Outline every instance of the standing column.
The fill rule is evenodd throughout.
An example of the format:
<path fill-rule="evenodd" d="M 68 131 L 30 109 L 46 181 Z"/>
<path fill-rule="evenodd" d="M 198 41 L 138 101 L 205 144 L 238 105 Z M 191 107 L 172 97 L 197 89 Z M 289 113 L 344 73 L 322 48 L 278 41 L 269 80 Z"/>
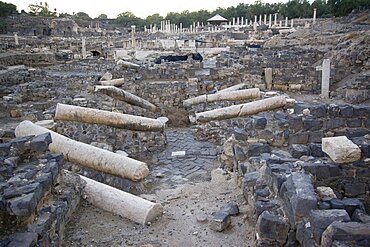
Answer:
<path fill-rule="evenodd" d="M 262 15 L 259 15 L 259 25 L 262 25 Z"/>
<path fill-rule="evenodd" d="M 316 21 L 316 18 L 317 10 L 318 9 L 314 8 L 313 19 L 313 23 L 317 22 Z"/>
<path fill-rule="evenodd" d="M 288 27 L 288 17 L 286 17 L 285 20 L 285 27 Z"/>
<path fill-rule="evenodd" d="M 86 48 L 86 41 L 85 37 L 82 37 L 82 58 L 85 59 L 86 59 L 87 55 Z"/>
<path fill-rule="evenodd" d="M 136 45 L 135 34 L 135 30 L 136 26 L 134 25 L 132 25 L 131 28 L 132 29 L 131 34 L 131 40 L 132 48 L 135 49 Z"/>
<path fill-rule="evenodd" d="M 180 32 L 184 31 L 183 30 L 183 26 L 181 22 L 180 24 Z"/>
<path fill-rule="evenodd" d="M 265 68 L 265 84 L 267 89 L 270 90 L 272 89 L 272 68 Z"/>
<path fill-rule="evenodd" d="M 324 98 L 329 98 L 330 82 L 330 59 L 324 59 L 322 65 L 322 77 L 321 92 L 321 96 Z"/>
<path fill-rule="evenodd" d="M 244 24 L 244 17 L 241 17 L 241 25 L 243 28 Z"/>
<path fill-rule="evenodd" d="M 253 25 L 254 32 L 255 31 L 257 31 L 257 21 L 255 21 Z"/>
<path fill-rule="evenodd" d="M 235 26 L 235 21 L 236 21 L 234 16 L 233 18 L 233 24 L 231 25 Z"/>
<path fill-rule="evenodd" d="M 279 14 L 275 13 L 274 16 L 274 26 L 278 25 L 277 24 L 277 15 Z"/>
<path fill-rule="evenodd" d="M 279 21 L 279 27 L 282 27 L 282 21 Z"/>
<path fill-rule="evenodd" d="M 19 45 L 18 35 L 17 32 L 14 32 L 14 38 L 16 47 L 17 46 Z"/>
<path fill-rule="evenodd" d="M 271 28 L 272 22 L 272 14 L 270 14 L 269 17 L 269 28 Z"/>
<path fill-rule="evenodd" d="M 257 16 L 255 14 L 254 19 L 254 23 L 257 23 Z"/>
<path fill-rule="evenodd" d="M 239 26 L 240 25 L 239 20 L 240 22 L 240 18 L 238 16 L 237 19 L 236 25 Z"/>
<path fill-rule="evenodd" d="M 294 26 L 293 19 L 291 19 L 291 28 L 295 27 Z"/>
<path fill-rule="evenodd" d="M 264 14 L 264 25 L 268 24 L 267 23 L 267 14 Z"/>

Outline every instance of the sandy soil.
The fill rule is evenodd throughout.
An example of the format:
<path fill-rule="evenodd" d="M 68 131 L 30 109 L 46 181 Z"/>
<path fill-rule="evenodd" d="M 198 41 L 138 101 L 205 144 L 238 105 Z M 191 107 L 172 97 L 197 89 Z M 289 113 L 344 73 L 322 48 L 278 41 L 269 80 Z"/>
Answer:
<path fill-rule="evenodd" d="M 163 216 L 150 224 L 143 226 L 118 216 L 96 208 L 83 201 L 66 228 L 64 246 L 140 246 L 144 247 L 157 246 L 179 247 L 186 246 L 234 246 L 240 247 L 255 246 L 254 227 L 248 223 L 248 207 L 245 203 L 241 189 L 235 186 L 234 180 L 206 182 L 194 184 L 189 183 L 175 189 L 157 191 L 155 194 L 141 196 L 149 200 L 159 202 L 165 207 Z M 216 211 L 221 207 L 233 201 L 239 204 L 241 214 L 232 218 L 232 224 L 224 232 L 216 232 L 210 229 L 209 225 L 212 218 L 212 213 Z"/>

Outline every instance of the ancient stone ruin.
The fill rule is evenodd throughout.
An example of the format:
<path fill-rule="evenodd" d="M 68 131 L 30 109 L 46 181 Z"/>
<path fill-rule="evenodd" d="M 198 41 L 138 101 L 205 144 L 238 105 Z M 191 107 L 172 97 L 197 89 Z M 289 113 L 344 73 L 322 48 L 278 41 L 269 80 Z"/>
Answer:
<path fill-rule="evenodd" d="M 122 28 L 98 22 L 85 28 L 69 18 L 40 18 L 20 15 L 10 19 L 9 35 L 1 35 L 0 76 L 0 246 L 305 246 L 370 246 L 370 59 L 370 37 L 369 12 L 341 18 L 289 20 L 277 15 L 262 15 L 250 21 L 237 18 L 223 25 L 193 25 L 189 29 L 163 21 L 160 27 L 152 26 L 142 31 Z"/>

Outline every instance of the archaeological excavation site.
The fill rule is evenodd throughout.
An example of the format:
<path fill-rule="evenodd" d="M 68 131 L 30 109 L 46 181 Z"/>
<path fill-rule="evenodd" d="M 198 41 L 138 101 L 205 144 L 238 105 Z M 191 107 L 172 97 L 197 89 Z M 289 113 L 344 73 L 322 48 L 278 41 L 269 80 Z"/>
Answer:
<path fill-rule="evenodd" d="M 0 2 L 0 247 L 58 246 L 213 247 L 301 247 L 343 247 L 370 246 L 370 5 L 366 0 L 361 7 L 337 15 L 322 11 L 326 1 L 291 0 L 284 4 L 244 4 L 193 17 L 191 12 L 182 12 L 184 18 L 176 19 L 170 14 L 152 22 L 123 12 L 115 20 L 102 15 L 94 19 L 83 12 L 68 16 L 49 11 L 47 4 L 30 5 L 30 11 L 5 11 L 15 5 Z M 306 15 L 288 14 L 292 3 L 307 4 Z M 248 12 L 228 12 L 229 9 L 240 9 Z"/>

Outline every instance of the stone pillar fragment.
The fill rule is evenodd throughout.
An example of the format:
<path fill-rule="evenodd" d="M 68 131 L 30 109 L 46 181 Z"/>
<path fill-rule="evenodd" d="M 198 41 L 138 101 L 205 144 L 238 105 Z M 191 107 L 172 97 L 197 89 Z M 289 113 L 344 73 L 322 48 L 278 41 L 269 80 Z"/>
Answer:
<path fill-rule="evenodd" d="M 267 89 L 270 90 L 272 89 L 272 68 L 265 68 L 265 72 L 264 70 L 265 76 L 265 84 Z"/>
<path fill-rule="evenodd" d="M 95 92 L 100 92 L 105 94 L 111 97 L 128 103 L 132 105 L 135 105 L 154 112 L 158 112 L 160 109 L 156 106 L 148 101 L 141 98 L 126 91 L 113 86 L 96 86 L 95 88 Z"/>
<path fill-rule="evenodd" d="M 86 48 L 86 41 L 85 37 L 82 37 L 82 58 L 85 59 L 86 59 L 87 55 Z"/>
<path fill-rule="evenodd" d="M 155 220 L 159 216 L 163 214 L 163 208 L 161 204 L 151 202 L 142 198 L 120 190 L 115 188 L 80 175 L 80 177 L 86 184 L 83 191 L 84 196 L 88 202 L 97 207 L 112 213 L 117 214 L 121 216 L 129 219 L 137 223 L 144 225 Z"/>
<path fill-rule="evenodd" d="M 134 181 L 138 181 L 144 178 L 149 174 L 149 170 L 146 164 L 142 162 L 99 148 L 80 142 L 71 139 L 59 134 L 26 120 L 20 123 L 15 130 L 15 135 L 18 137 L 33 135 L 38 135 L 46 133 L 50 133 L 52 138 L 52 142 L 49 146 L 50 151 L 54 153 L 62 153 L 65 159 L 75 164 L 123 178 L 130 179 Z"/>
<path fill-rule="evenodd" d="M 227 100 L 241 100 L 252 99 L 260 97 L 260 90 L 257 88 L 254 88 L 250 89 L 246 89 L 244 90 L 220 92 L 215 94 L 201 95 L 197 97 L 188 99 L 183 102 L 183 106 L 188 106 L 201 103 L 207 102 L 211 102 Z"/>
<path fill-rule="evenodd" d="M 322 76 L 321 91 L 321 95 L 323 98 L 327 98 L 329 97 L 330 87 L 330 59 L 325 59 L 323 60 L 322 69 Z"/>
<path fill-rule="evenodd" d="M 16 47 L 17 46 L 19 45 L 19 41 L 17 32 L 14 32 L 14 38 Z"/>
<path fill-rule="evenodd" d="M 162 121 L 155 119 L 132 115 L 106 111 L 91 108 L 62 104 L 58 103 L 56 109 L 55 118 L 56 120 L 73 121 L 92 124 L 99 124 L 113 127 L 117 128 L 133 130 L 142 131 L 162 131 L 166 125 Z"/>
<path fill-rule="evenodd" d="M 243 104 L 235 105 L 227 107 L 212 110 L 198 113 L 195 114 L 195 117 L 189 116 L 191 122 L 208 122 L 214 120 L 220 120 L 233 118 L 238 117 L 251 115 L 259 113 L 259 112 L 271 110 L 282 107 L 286 104 L 286 98 L 283 96 L 278 96 L 269 98 Z"/>

